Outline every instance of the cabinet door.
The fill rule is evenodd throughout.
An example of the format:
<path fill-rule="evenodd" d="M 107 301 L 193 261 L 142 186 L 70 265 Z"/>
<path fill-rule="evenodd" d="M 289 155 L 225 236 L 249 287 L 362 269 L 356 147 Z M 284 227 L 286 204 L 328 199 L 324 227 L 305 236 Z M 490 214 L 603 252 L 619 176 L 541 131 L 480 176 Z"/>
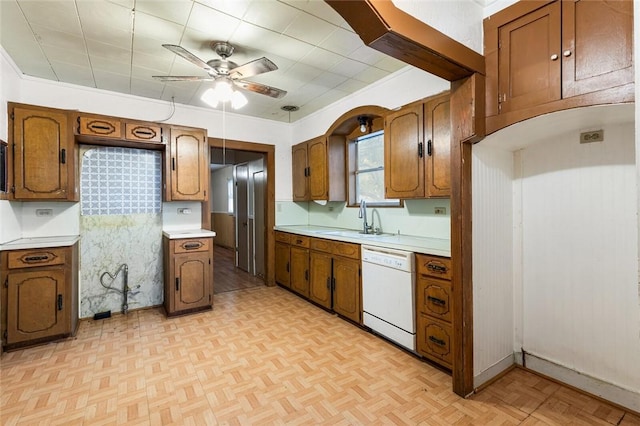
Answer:
<path fill-rule="evenodd" d="M 290 281 L 292 290 L 306 297 L 309 297 L 309 250 L 305 248 L 295 247 L 291 247 L 290 253 L 291 259 L 291 266 Z"/>
<path fill-rule="evenodd" d="M 70 332 L 69 317 L 71 307 L 67 298 L 65 274 L 63 269 L 42 269 L 32 271 L 11 273 L 8 277 L 7 324 L 7 345 L 25 341 L 69 333 Z"/>
<path fill-rule="evenodd" d="M 450 181 L 450 158 L 451 136 L 450 109 L 449 93 L 444 96 L 438 97 L 426 103 L 425 108 L 425 132 L 427 141 L 426 182 L 426 193 L 427 197 L 449 197 L 451 188 Z"/>
<path fill-rule="evenodd" d="M 308 173 L 307 162 L 307 147 L 306 143 L 296 145 L 292 147 L 292 177 L 293 201 L 305 201 L 309 200 L 308 178 L 307 177 Z"/>
<path fill-rule="evenodd" d="M 410 107 L 404 108 L 394 113 L 389 114 L 385 120 L 384 136 L 385 198 L 423 198 L 425 194 L 424 150 L 425 150 L 423 134 L 423 107 L 421 103 Z"/>
<path fill-rule="evenodd" d="M 69 119 L 65 112 L 44 109 L 16 107 L 13 110 L 13 141 L 15 145 L 15 150 L 13 166 L 14 173 L 15 199 L 46 200 L 74 200 L 76 196 L 74 187 L 74 169 L 73 142 L 71 133 L 69 129 Z"/>
<path fill-rule="evenodd" d="M 196 129 L 174 128 L 170 129 L 170 149 L 171 157 L 169 161 L 170 177 L 170 190 L 166 200 L 178 200 L 201 201 L 205 200 L 209 173 L 206 139 L 204 131 Z"/>
<path fill-rule="evenodd" d="M 275 279 L 277 283 L 290 288 L 290 248 L 289 244 L 277 242 L 275 244 Z"/>
<path fill-rule="evenodd" d="M 600 1 L 572 0 L 562 2 L 562 72 L 563 76 L 562 87 L 563 97 L 570 97 L 631 83 L 634 81 L 633 57 L 633 2 L 629 0 L 605 2 Z"/>
<path fill-rule="evenodd" d="M 325 137 L 319 137 L 308 142 L 307 144 L 309 191 L 309 196 L 311 200 L 328 200 L 328 188 L 327 144 Z"/>
<path fill-rule="evenodd" d="M 499 28 L 498 33 L 499 52 L 498 57 L 498 79 L 499 113 L 503 113 L 539 105 L 551 101 L 560 99 L 561 93 L 561 65 L 560 20 L 561 2 L 557 1 L 534 11 Z"/>
<path fill-rule="evenodd" d="M 334 285 L 333 294 L 333 310 L 337 313 L 357 323 L 361 323 L 361 293 L 360 270 L 360 262 L 356 260 L 346 259 L 334 257 L 333 268 Z"/>
<path fill-rule="evenodd" d="M 196 252 L 185 254 L 175 255 L 174 260 L 175 264 L 174 301 L 174 307 L 175 311 L 181 311 L 190 309 L 206 307 L 212 305 L 211 284 L 211 280 L 212 266 L 210 260 L 210 256 L 208 252 Z"/>
<path fill-rule="evenodd" d="M 316 251 L 310 251 L 310 269 L 309 298 L 320 305 L 330 309 L 332 302 L 331 282 L 332 276 L 332 258 L 330 254 Z"/>

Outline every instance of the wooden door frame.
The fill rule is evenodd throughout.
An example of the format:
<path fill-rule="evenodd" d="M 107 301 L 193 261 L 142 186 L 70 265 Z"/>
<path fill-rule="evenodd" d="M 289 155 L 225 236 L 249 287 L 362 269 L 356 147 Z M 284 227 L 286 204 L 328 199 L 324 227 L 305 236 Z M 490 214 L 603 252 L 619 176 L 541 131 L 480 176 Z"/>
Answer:
<path fill-rule="evenodd" d="M 474 391 L 473 352 L 473 293 L 472 270 L 472 205 L 471 182 L 471 146 L 485 137 L 485 57 L 481 55 L 403 11 L 387 0 L 324 0 L 346 20 L 367 46 L 447 80 L 451 82 L 450 110 L 451 114 L 451 242 L 452 276 L 454 286 L 453 299 L 453 391 L 464 398 Z"/>
<path fill-rule="evenodd" d="M 264 217 L 265 219 L 265 245 L 264 249 L 265 273 L 265 284 L 268 286 L 275 286 L 275 241 L 274 237 L 275 215 L 275 146 L 258 143 L 229 140 L 224 140 L 219 138 L 209 137 L 208 140 L 209 150 L 212 148 L 222 148 L 263 154 L 265 156 L 266 170 L 265 205 Z M 209 230 L 211 226 L 210 220 L 211 210 L 209 201 L 202 204 L 203 217 L 202 227 Z"/>

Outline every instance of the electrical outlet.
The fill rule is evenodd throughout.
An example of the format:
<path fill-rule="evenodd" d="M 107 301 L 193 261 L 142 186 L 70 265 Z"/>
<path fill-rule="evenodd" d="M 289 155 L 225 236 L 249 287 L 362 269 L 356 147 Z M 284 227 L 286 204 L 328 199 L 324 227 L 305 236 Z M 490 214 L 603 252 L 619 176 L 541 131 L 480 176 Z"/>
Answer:
<path fill-rule="evenodd" d="M 49 217 L 53 216 L 53 210 L 48 208 L 49 209 L 37 209 L 36 208 L 35 213 L 37 217 Z"/>
<path fill-rule="evenodd" d="M 334 211 L 334 207 L 333 206 L 329 206 L 328 209 L 329 212 L 333 212 Z"/>
<path fill-rule="evenodd" d="M 600 129 L 602 130 L 600 130 L 585 132 L 580 133 L 580 143 L 582 144 L 587 143 L 598 142 L 602 142 L 604 139 L 604 130 Z"/>
<path fill-rule="evenodd" d="M 191 209 L 189 208 L 178 208 L 177 210 L 178 214 L 188 215 L 191 214 Z"/>
<path fill-rule="evenodd" d="M 439 215 L 445 215 L 446 213 L 446 208 L 444 207 L 435 207 L 434 210 L 434 214 Z"/>

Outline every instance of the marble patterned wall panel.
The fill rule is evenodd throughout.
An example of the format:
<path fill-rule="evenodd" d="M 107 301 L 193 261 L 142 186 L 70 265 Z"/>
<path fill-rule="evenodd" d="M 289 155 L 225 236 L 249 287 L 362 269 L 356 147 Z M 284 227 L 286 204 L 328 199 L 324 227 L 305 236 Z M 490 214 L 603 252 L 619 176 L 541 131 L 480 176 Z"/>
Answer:
<path fill-rule="evenodd" d="M 106 271 L 115 276 L 121 264 L 128 264 L 128 285 L 131 290 L 128 296 L 128 309 L 134 309 L 162 304 L 163 300 L 162 231 L 161 215 L 138 214 L 131 215 L 81 216 L 80 225 L 81 230 L 80 253 L 81 318 L 92 317 L 95 313 L 109 311 L 116 313 L 122 312 L 123 294 L 116 290 L 108 290 L 101 285 L 100 278 Z M 107 284 L 119 290 L 123 290 L 123 271 L 112 281 L 108 275 L 102 280 Z"/>

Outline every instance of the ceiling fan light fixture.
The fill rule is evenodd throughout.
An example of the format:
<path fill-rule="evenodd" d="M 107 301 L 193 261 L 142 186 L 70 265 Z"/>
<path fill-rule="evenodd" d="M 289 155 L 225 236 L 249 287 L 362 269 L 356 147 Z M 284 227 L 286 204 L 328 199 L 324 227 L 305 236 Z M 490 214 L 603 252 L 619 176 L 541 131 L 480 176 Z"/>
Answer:
<path fill-rule="evenodd" d="M 216 108 L 218 104 L 218 99 L 215 90 L 212 88 L 207 88 L 209 89 L 205 90 L 201 96 L 201 100 L 213 108 Z"/>
<path fill-rule="evenodd" d="M 236 90 L 237 91 L 234 91 L 231 97 L 231 102 L 232 108 L 236 110 L 241 108 L 245 106 L 248 102 L 247 98 L 241 92 Z"/>
<path fill-rule="evenodd" d="M 225 78 L 221 79 L 217 79 L 214 85 L 214 90 L 217 98 L 219 102 L 226 102 L 232 99 L 233 92 L 232 83 Z"/>

